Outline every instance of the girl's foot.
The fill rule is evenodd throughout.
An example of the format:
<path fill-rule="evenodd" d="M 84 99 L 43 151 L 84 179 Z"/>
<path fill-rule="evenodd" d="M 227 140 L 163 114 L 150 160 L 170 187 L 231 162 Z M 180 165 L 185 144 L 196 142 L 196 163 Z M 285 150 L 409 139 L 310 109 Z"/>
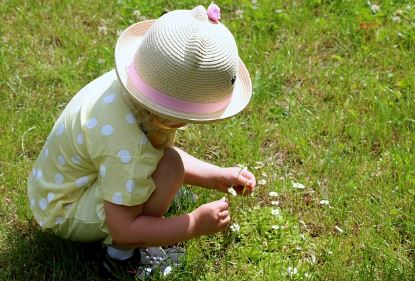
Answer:
<path fill-rule="evenodd" d="M 119 260 L 112 258 L 106 253 L 103 260 L 103 266 L 106 272 L 117 278 L 124 279 L 126 275 L 129 275 L 142 280 L 154 274 L 159 273 L 166 276 L 171 272 L 173 268 L 180 266 L 185 257 L 185 252 L 183 248 L 177 247 L 169 247 L 164 249 L 159 247 L 148 247 L 150 248 L 138 249 L 135 250 L 133 256 L 125 260 Z"/>

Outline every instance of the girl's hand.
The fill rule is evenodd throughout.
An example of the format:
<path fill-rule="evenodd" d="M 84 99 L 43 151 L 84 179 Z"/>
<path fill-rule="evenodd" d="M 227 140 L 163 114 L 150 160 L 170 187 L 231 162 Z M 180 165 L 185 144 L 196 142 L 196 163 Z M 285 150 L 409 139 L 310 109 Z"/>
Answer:
<path fill-rule="evenodd" d="M 227 168 L 221 168 L 221 174 L 220 181 L 218 185 L 218 190 L 227 193 L 229 187 L 233 186 L 236 192 L 241 195 L 246 195 L 250 194 L 254 191 L 256 184 L 256 180 L 254 175 L 245 168 L 242 169 L 238 167 L 231 167 Z"/>
<path fill-rule="evenodd" d="M 210 235 L 222 230 L 228 226 L 231 220 L 230 215 L 228 209 L 229 205 L 225 198 L 219 200 L 205 204 L 196 209 L 192 212 L 190 214 L 193 219 L 194 225 L 194 230 L 197 235 Z"/>

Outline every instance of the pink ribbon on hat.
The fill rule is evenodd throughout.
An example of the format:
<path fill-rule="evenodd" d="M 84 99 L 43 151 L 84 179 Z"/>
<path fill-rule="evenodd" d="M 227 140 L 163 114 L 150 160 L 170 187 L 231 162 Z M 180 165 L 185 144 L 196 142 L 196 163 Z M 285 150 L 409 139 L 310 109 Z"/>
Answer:
<path fill-rule="evenodd" d="M 212 2 L 209 6 L 207 10 L 207 12 L 209 19 L 216 23 L 218 23 L 221 18 L 220 9 L 217 5 Z"/>
<path fill-rule="evenodd" d="M 133 63 L 127 67 L 128 76 L 133 84 L 141 93 L 152 101 L 166 108 L 183 112 L 190 113 L 196 113 L 203 114 L 216 112 L 225 108 L 230 102 L 232 95 L 230 95 L 224 100 L 220 102 L 214 103 L 199 103 L 182 100 L 176 98 L 168 95 L 157 90 L 153 88 L 142 80 L 137 71 Z"/>

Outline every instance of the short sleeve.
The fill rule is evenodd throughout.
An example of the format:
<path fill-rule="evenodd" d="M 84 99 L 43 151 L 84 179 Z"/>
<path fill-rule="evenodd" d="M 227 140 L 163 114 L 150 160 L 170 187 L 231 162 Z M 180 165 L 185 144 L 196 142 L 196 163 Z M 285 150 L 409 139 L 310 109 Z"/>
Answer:
<path fill-rule="evenodd" d="M 100 157 L 98 163 L 99 167 L 98 184 L 100 191 L 99 196 L 104 200 L 120 205 L 134 206 L 146 202 L 155 189 L 155 184 L 152 178 L 152 175 L 156 168 L 159 161 L 162 156 L 161 152 L 152 154 L 152 150 L 148 151 L 143 144 L 140 151 L 130 151 L 127 149 L 120 149 L 116 155 L 108 155 Z"/>
<path fill-rule="evenodd" d="M 148 200 L 155 188 L 155 184 L 152 178 L 152 175 L 156 168 L 158 163 L 163 155 L 164 150 L 154 148 L 148 140 L 145 134 L 140 130 L 137 120 L 130 110 L 128 106 L 117 91 L 109 89 L 94 105 L 91 111 L 83 119 L 83 129 L 85 137 L 85 144 L 87 148 L 89 156 L 97 170 L 98 189 L 97 196 L 114 204 L 131 206 L 141 204 Z"/>

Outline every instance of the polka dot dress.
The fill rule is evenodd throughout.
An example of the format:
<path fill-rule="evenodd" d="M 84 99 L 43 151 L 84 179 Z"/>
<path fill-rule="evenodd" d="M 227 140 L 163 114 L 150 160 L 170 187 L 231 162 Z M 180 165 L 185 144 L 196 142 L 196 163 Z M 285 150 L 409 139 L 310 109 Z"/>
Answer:
<path fill-rule="evenodd" d="M 71 215 L 70 211 L 65 206 L 78 204 L 85 191 L 93 184 L 99 189 L 96 195 L 101 202 L 108 201 L 115 204 L 131 206 L 146 202 L 156 187 L 151 177 L 163 152 L 154 148 L 139 128 L 136 116 L 131 112 L 129 103 L 122 96 L 122 89 L 116 78 L 115 72 L 111 71 L 97 79 L 80 91 L 71 101 L 59 117 L 35 163 L 28 181 L 28 191 L 30 206 L 37 221 L 44 228 L 52 228 L 65 222 Z"/>

